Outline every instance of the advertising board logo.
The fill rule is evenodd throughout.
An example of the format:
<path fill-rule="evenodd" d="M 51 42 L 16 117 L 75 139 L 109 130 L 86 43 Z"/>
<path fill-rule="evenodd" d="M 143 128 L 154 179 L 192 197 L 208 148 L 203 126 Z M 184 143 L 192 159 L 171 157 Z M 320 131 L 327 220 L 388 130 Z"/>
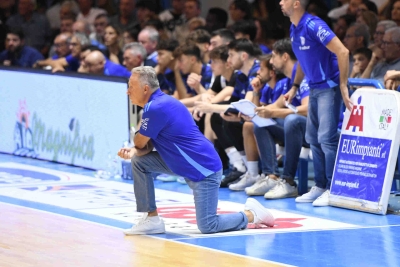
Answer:
<path fill-rule="evenodd" d="M 14 141 L 14 154 L 18 155 L 31 157 L 35 158 L 37 155 L 33 147 L 33 143 L 32 138 L 33 138 L 32 131 L 30 127 L 30 112 L 27 108 L 26 101 L 21 99 L 19 102 L 19 109 L 17 113 L 17 120 L 16 124 L 14 128 L 14 133 L 13 137 Z"/>
<path fill-rule="evenodd" d="M 386 109 L 382 110 L 379 120 L 379 129 L 382 130 L 387 130 L 392 121 L 392 109 Z"/>
<path fill-rule="evenodd" d="M 41 151 L 54 154 L 52 160 L 57 161 L 60 155 L 68 156 L 71 164 L 74 164 L 76 157 L 88 160 L 92 160 L 94 156 L 94 139 L 93 135 L 87 136 L 80 136 L 80 122 L 74 118 L 71 118 L 64 131 L 57 129 L 56 130 L 51 127 L 47 127 L 45 123 L 40 118 L 36 112 L 33 112 L 32 120 L 30 118 L 31 112 L 28 110 L 26 100 L 19 100 L 19 109 L 17 115 L 17 121 L 14 130 L 14 144 L 15 148 L 14 153 L 16 155 L 31 157 L 35 158 L 39 157 Z"/>
<path fill-rule="evenodd" d="M 357 101 L 358 103 L 358 105 L 354 105 L 351 112 L 349 120 L 346 127 L 346 130 L 349 130 L 350 127 L 354 127 L 352 128 L 352 132 L 355 132 L 357 127 L 361 133 L 363 130 L 363 120 L 364 110 L 364 106 L 360 105 L 362 100 L 362 97 L 360 96 Z"/>

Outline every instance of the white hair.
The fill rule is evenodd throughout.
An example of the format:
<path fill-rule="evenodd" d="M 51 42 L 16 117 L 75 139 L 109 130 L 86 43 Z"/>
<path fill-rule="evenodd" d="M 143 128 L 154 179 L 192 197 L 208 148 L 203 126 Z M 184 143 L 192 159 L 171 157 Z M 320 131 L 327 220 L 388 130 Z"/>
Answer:
<path fill-rule="evenodd" d="M 159 32 L 155 29 L 152 27 L 146 26 L 148 27 L 146 27 L 140 32 L 147 32 L 149 37 L 149 40 L 153 42 L 157 42 L 158 44 L 159 38 Z"/>
<path fill-rule="evenodd" d="M 91 44 L 89 39 L 85 34 L 81 33 L 75 33 L 74 32 L 73 37 L 76 37 L 82 48 L 83 47 L 87 45 L 90 45 Z"/>
<path fill-rule="evenodd" d="M 143 46 L 143 45 L 137 42 L 133 42 L 126 44 L 123 48 L 123 52 L 127 51 L 125 50 L 130 50 L 133 55 L 141 55 L 142 59 L 145 60 L 147 56 L 147 54 L 146 50 Z"/>
<path fill-rule="evenodd" d="M 391 33 L 391 36 L 392 42 L 399 43 L 400 43 L 400 27 L 393 27 L 395 28 L 391 28 L 387 30 L 386 30 L 385 34 L 390 33 Z"/>
<path fill-rule="evenodd" d="M 397 27 L 397 25 L 394 21 L 390 20 L 385 20 L 381 21 L 377 23 L 377 28 L 378 26 L 382 26 L 384 27 L 384 31 L 385 31 L 391 28 Z"/>
<path fill-rule="evenodd" d="M 150 88 L 152 92 L 153 92 L 159 88 L 159 83 L 157 77 L 157 75 L 153 67 L 147 66 L 139 66 L 141 67 L 136 67 L 132 69 L 131 73 L 134 74 L 138 74 L 139 76 L 139 80 L 142 86 L 146 85 L 147 84 Z"/>

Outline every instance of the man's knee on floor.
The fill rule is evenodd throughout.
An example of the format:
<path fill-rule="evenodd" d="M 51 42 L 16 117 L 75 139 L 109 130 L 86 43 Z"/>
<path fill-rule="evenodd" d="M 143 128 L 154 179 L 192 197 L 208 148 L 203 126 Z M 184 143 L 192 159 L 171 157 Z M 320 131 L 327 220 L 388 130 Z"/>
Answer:
<path fill-rule="evenodd" d="M 209 234 L 216 233 L 217 231 L 216 222 L 210 223 L 202 223 L 198 221 L 197 224 L 199 229 L 202 234 Z"/>

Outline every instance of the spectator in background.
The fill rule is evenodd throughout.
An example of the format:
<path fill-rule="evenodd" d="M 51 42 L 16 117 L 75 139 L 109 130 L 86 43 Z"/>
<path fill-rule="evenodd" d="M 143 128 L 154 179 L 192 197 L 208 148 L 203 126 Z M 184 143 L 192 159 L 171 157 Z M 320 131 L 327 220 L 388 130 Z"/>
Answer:
<path fill-rule="evenodd" d="M 159 18 L 164 24 L 166 28 L 169 32 L 169 36 L 172 36 L 176 25 L 182 25 L 184 22 L 184 14 L 183 16 L 184 6 L 185 0 L 172 0 L 171 3 L 172 8 L 170 9 L 165 10 L 159 14 Z"/>
<path fill-rule="evenodd" d="M 373 41 L 373 37 L 376 30 L 377 25 L 378 21 L 378 18 L 376 14 L 372 12 L 367 10 L 360 13 L 359 17 L 358 15 L 356 22 L 361 23 L 367 25 L 368 27 L 371 39 L 371 41 Z"/>
<path fill-rule="evenodd" d="M 254 20 L 242 20 L 244 21 L 239 21 L 235 23 L 231 26 L 231 28 L 235 35 L 235 38 L 238 39 L 244 38 L 249 40 L 253 42 L 255 44 L 253 45 L 258 45 L 259 49 L 261 52 L 259 53 L 266 54 L 271 53 L 271 50 L 263 44 L 261 44 L 255 43 L 255 39 L 257 35 L 257 28 L 256 24 Z"/>
<path fill-rule="evenodd" d="M 119 3 L 119 14 L 114 16 L 110 18 L 110 24 L 114 25 L 123 31 L 131 31 L 135 29 L 140 31 L 140 26 L 136 21 L 135 4 L 134 0 L 120 0 Z"/>
<path fill-rule="evenodd" d="M 72 16 L 66 16 L 61 19 L 60 29 L 60 33 L 73 33 L 73 25 L 75 22 L 75 18 Z"/>
<path fill-rule="evenodd" d="M 372 56 L 372 52 L 369 48 L 363 47 L 354 51 L 353 56 L 353 60 L 354 62 L 352 70 L 350 76 L 350 78 L 360 78 L 363 73 L 368 65 L 370 61 Z"/>
<path fill-rule="evenodd" d="M 62 1 L 60 0 L 59 2 L 49 8 L 46 12 L 46 16 L 50 24 L 50 26 L 53 31 L 54 32 L 59 30 L 61 25 L 61 19 L 65 16 L 74 16 L 75 19 L 78 13 L 79 13 L 79 9 L 78 4 L 74 1 L 68 0 Z"/>
<path fill-rule="evenodd" d="M 395 1 L 392 6 L 391 11 L 391 21 L 392 19 L 395 23 L 396 21 L 397 26 L 400 26 L 400 1 Z"/>
<path fill-rule="evenodd" d="M 157 64 L 157 50 L 156 52 L 157 45 L 159 41 L 159 35 L 158 31 L 151 27 L 146 27 L 148 28 L 145 28 L 140 32 L 138 36 L 138 40 L 145 48 L 147 53 L 147 57 L 145 61 L 145 66 L 150 66 L 155 67 Z"/>
<path fill-rule="evenodd" d="M 159 40 L 165 40 L 169 39 L 167 32 L 165 30 L 164 25 L 161 20 L 157 19 L 151 19 L 147 21 L 146 22 L 144 25 L 146 27 L 152 27 L 158 31 L 159 33 Z"/>
<path fill-rule="evenodd" d="M 173 95 L 176 89 L 174 71 L 173 71 L 176 65 L 174 54 L 175 49 L 179 46 L 179 42 L 174 39 L 170 39 L 168 40 L 160 41 L 157 46 L 157 52 L 158 54 L 157 59 L 158 63 L 155 69 L 160 86 L 160 88 L 165 94 Z"/>
<path fill-rule="evenodd" d="M 257 32 L 257 28 L 253 20 L 244 20 L 236 22 L 231 26 L 231 30 L 235 33 L 235 38 L 238 39 L 244 38 L 249 40 L 253 42 L 256 36 Z"/>
<path fill-rule="evenodd" d="M 229 12 L 231 20 L 235 23 L 242 20 L 248 20 L 252 18 L 251 4 L 246 0 L 235 0 L 230 4 L 229 8 Z"/>
<path fill-rule="evenodd" d="M 53 60 L 48 59 L 37 62 L 37 66 L 41 67 L 48 66 L 52 66 L 52 72 L 63 71 L 77 71 L 79 67 L 80 63 L 80 54 L 83 47 L 90 45 L 90 41 L 88 37 L 81 33 L 74 33 L 70 41 L 69 45 L 71 52 L 68 56 L 61 58 Z"/>
<path fill-rule="evenodd" d="M 51 42 L 51 32 L 50 25 L 47 19 L 44 15 L 34 12 L 36 4 L 36 0 L 19 0 L 18 7 L 18 14 L 14 15 L 7 20 L 7 25 L 12 28 L 21 28 L 24 34 L 25 39 L 24 40 L 25 45 L 30 46 L 36 49 L 42 53 L 42 55 L 47 55 L 49 51 Z"/>
<path fill-rule="evenodd" d="M 394 21 L 388 20 L 385 20 L 378 22 L 376 29 L 374 33 L 374 43 L 368 47 L 371 49 L 375 52 L 380 53 L 381 51 L 382 39 L 384 35 L 386 30 L 396 27 L 397 25 Z"/>
<path fill-rule="evenodd" d="M 1 1 L 0 2 L 0 21 L 2 21 L 4 25 L 10 17 L 17 12 L 16 0 L 3 0 Z"/>
<path fill-rule="evenodd" d="M 355 16 L 357 15 L 357 10 L 359 6 L 360 6 L 363 1 L 364 0 L 350 0 L 349 3 L 347 11 L 347 14 Z"/>
<path fill-rule="evenodd" d="M 131 31 L 124 30 L 126 31 L 123 31 L 123 45 L 125 45 L 132 42 L 137 42 L 138 38 L 139 31 L 138 31 L 135 29 Z"/>
<path fill-rule="evenodd" d="M 196 46 L 197 45 L 201 52 L 201 57 L 202 61 L 204 64 L 208 64 L 210 60 L 208 54 L 211 36 L 206 30 L 200 29 L 194 31 L 189 34 L 187 39 L 187 43 L 193 42 Z"/>
<path fill-rule="evenodd" d="M 24 45 L 24 35 L 22 29 L 12 29 L 8 31 L 6 38 L 6 49 L 0 53 L 0 64 L 7 66 L 28 67 L 32 67 L 39 60 L 43 60 L 43 55 L 38 51 L 34 48 Z"/>
<path fill-rule="evenodd" d="M 94 51 L 92 52 L 91 52 L 85 57 L 84 62 L 85 60 L 85 65 L 88 71 L 88 73 L 93 74 L 109 76 L 117 76 L 122 77 L 129 78 L 131 73 L 126 69 L 122 66 L 118 64 L 116 64 L 106 59 L 106 57 L 99 51 Z"/>
<path fill-rule="evenodd" d="M 71 0 L 67 0 L 63 2 L 62 3 L 59 10 L 59 17 L 61 21 L 64 17 L 73 17 L 75 21 L 76 19 L 76 18 L 79 13 L 79 8 L 76 2 Z"/>
<path fill-rule="evenodd" d="M 105 14 L 100 14 L 95 18 L 94 25 L 95 31 L 89 35 L 89 39 L 97 44 L 100 49 L 105 50 L 106 48 L 104 44 L 104 40 L 105 30 L 108 25 L 109 25 L 109 21 L 107 15 Z"/>
<path fill-rule="evenodd" d="M 140 66 L 144 66 L 144 62 L 147 56 L 147 53 L 145 49 L 141 44 L 137 42 L 132 42 L 134 43 L 129 43 L 124 46 L 123 49 L 123 65 L 128 69 L 126 70 L 130 71 L 134 68 Z"/>
<path fill-rule="evenodd" d="M 93 30 L 94 27 L 94 22 L 96 17 L 100 14 L 106 14 L 108 13 L 104 10 L 99 8 L 93 7 L 93 0 L 78 0 L 78 4 L 79 6 L 80 12 L 77 17 L 77 21 L 82 20 L 86 22 L 90 25 Z"/>
<path fill-rule="evenodd" d="M 210 86 L 212 76 L 212 72 L 211 67 L 207 64 L 203 64 L 201 60 L 201 53 L 199 48 L 194 44 L 185 44 L 175 49 L 174 56 L 177 60 L 178 64 L 174 69 L 176 89 L 174 96 L 179 99 L 183 99 L 195 95 L 205 93 Z M 198 80 L 197 86 L 190 88 L 188 80 L 193 78 Z M 185 78 L 182 78 L 182 74 L 183 74 Z M 187 79 L 185 75 L 189 75 Z"/>
<path fill-rule="evenodd" d="M 96 3 L 98 8 L 105 10 L 108 16 L 113 16 L 117 14 L 116 1 L 112 0 L 97 0 Z"/>
<path fill-rule="evenodd" d="M 234 33 L 230 30 L 226 29 L 219 29 L 221 30 L 214 31 L 211 36 L 210 40 L 210 44 L 208 48 L 209 50 L 210 51 L 217 47 L 228 44 L 235 39 Z"/>
<path fill-rule="evenodd" d="M 184 14 L 187 22 L 194 18 L 199 17 L 200 19 L 201 11 L 201 2 L 198 0 L 186 0 L 184 6 Z"/>
<path fill-rule="evenodd" d="M 201 2 L 198 0 L 186 0 L 184 6 L 184 15 L 185 19 L 184 23 L 180 26 L 176 25 L 175 31 L 175 35 L 171 37 L 175 37 L 181 44 L 184 43 L 186 38 L 190 31 L 189 29 L 189 25 L 192 19 L 194 20 L 194 23 L 197 23 L 196 20 L 200 20 L 204 22 L 204 26 L 205 24 L 205 20 L 200 16 L 201 12 Z"/>
<path fill-rule="evenodd" d="M 51 51 L 54 47 L 54 53 L 51 53 L 51 59 L 56 59 L 65 57 L 70 54 L 71 51 L 69 45 L 69 40 L 72 36 L 72 34 L 70 33 L 59 33 L 61 34 L 57 35 L 55 39 Z"/>
<path fill-rule="evenodd" d="M 361 12 L 366 11 L 370 11 L 374 13 L 376 15 L 378 15 L 378 11 L 377 6 L 374 2 L 367 0 L 363 0 L 361 4 L 359 5 L 357 9 L 357 15 L 356 13 L 357 18 L 361 13 Z"/>
<path fill-rule="evenodd" d="M 117 64 L 122 64 L 123 60 L 123 53 L 120 46 L 121 42 L 121 33 L 119 29 L 112 25 L 110 25 L 105 28 L 104 39 L 104 44 L 106 47 L 105 56 L 111 61 Z"/>
<path fill-rule="evenodd" d="M 228 20 L 228 13 L 223 9 L 215 7 L 216 8 L 210 8 L 207 14 L 206 19 L 206 27 L 207 31 L 212 32 L 219 29 L 226 28 Z"/>
<path fill-rule="evenodd" d="M 90 44 L 85 46 L 81 49 L 81 51 L 79 55 L 79 60 L 80 64 L 78 69 L 77 72 L 82 73 L 88 73 L 88 69 L 86 65 L 85 64 L 85 59 L 87 55 L 94 51 L 99 51 L 103 53 L 98 47 Z"/>
<path fill-rule="evenodd" d="M 196 17 L 187 22 L 188 29 L 189 33 L 190 33 L 200 28 L 204 28 L 204 27 L 206 24 L 204 19 L 199 17 Z"/>
<path fill-rule="evenodd" d="M 84 35 L 89 36 L 91 33 L 91 29 L 90 24 L 85 21 L 81 20 L 78 20 L 77 22 L 76 20 L 72 26 L 73 33 L 77 33 L 86 34 Z"/>
<path fill-rule="evenodd" d="M 374 52 L 370 61 L 367 67 L 362 76 L 362 78 L 368 78 L 377 79 L 383 82 L 384 77 L 388 70 L 400 70 L 400 27 L 395 27 L 387 30 L 384 35 L 382 41 L 382 54 Z"/>
<path fill-rule="evenodd" d="M 356 21 L 356 17 L 352 15 L 347 15 L 347 14 L 340 17 L 335 24 L 333 30 L 337 37 L 343 42 L 344 39 L 347 31 L 350 26 L 351 25 Z"/>
<path fill-rule="evenodd" d="M 346 35 L 343 43 L 350 53 L 349 54 L 349 75 L 351 71 L 354 63 L 353 58 L 353 53 L 358 49 L 364 47 L 368 47 L 369 42 L 370 38 L 368 26 L 364 24 L 359 23 L 355 23 L 355 24 L 349 27 L 346 33 Z"/>
<path fill-rule="evenodd" d="M 145 24 L 148 20 L 157 18 L 158 8 L 156 2 L 153 0 L 140 0 L 135 4 L 136 9 L 136 13 L 137 21 L 140 25 L 140 27 L 142 30 L 145 26 Z"/>

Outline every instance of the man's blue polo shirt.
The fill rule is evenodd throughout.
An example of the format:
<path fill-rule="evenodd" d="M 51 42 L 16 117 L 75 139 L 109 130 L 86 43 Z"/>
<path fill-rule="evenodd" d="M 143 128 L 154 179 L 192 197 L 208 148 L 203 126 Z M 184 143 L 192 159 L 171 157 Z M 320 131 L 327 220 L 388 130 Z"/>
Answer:
<path fill-rule="evenodd" d="M 109 76 L 116 76 L 128 78 L 131 76 L 131 72 L 130 72 L 123 66 L 115 63 L 108 60 L 107 59 L 104 68 L 104 75 Z"/>
<path fill-rule="evenodd" d="M 257 76 L 257 72 L 260 67 L 259 62 L 258 60 L 255 60 L 252 67 L 247 75 L 243 73 L 240 71 L 237 72 L 235 81 L 233 86 L 234 90 L 232 94 L 232 97 L 240 99 L 244 99 L 247 92 L 249 91 L 253 91 L 253 89 L 251 85 L 251 81 Z"/>
<path fill-rule="evenodd" d="M 200 76 L 201 75 L 202 77 L 200 83 L 206 90 L 210 88 L 211 81 L 212 77 L 212 70 L 210 65 L 208 64 L 203 64 L 202 67 Z M 196 91 L 188 86 L 186 81 L 189 75 L 182 75 L 183 80 L 184 78 L 184 83 L 187 90 L 187 93 L 193 95 L 197 95 Z"/>
<path fill-rule="evenodd" d="M 279 98 L 282 93 L 283 87 L 281 80 L 277 82 L 274 88 L 271 88 L 267 83 L 263 88 L 261 94 L 260 102 L 265 104 L 268 105 L 273 103 Z"/>
<path fill-rule="evenodd" d="M 305 75 L 308 79 L 310 88 L 315 89 L 322 89 L 331 88 L 337 86 L 339 83 L 340 78 L 337 59 L 336 55 L 326 48 L 326 45 L 336 36 L 323 20 L 306 12 L 301 18 L 297 27 L 292 24 L 290 30 L 290 36 L 292 43 L 292 47 L 295 54 Z"/>
<path fill-rule="evenodd" d="M 140 133 L 145 136 L 150 137 L 153 144 L 162 158 L 170 169 L 176 174 L 194 181 L 199 181 L 212 174 L 222 169 L 222 164 L 220 159 L 212 144 L 199 130 L 187 108 L 178 100 L 170 96 L 165 94 L 158 88 L 151 96 L 148 102 L 143 108 L 144 112 L 142 117 Z"/>

